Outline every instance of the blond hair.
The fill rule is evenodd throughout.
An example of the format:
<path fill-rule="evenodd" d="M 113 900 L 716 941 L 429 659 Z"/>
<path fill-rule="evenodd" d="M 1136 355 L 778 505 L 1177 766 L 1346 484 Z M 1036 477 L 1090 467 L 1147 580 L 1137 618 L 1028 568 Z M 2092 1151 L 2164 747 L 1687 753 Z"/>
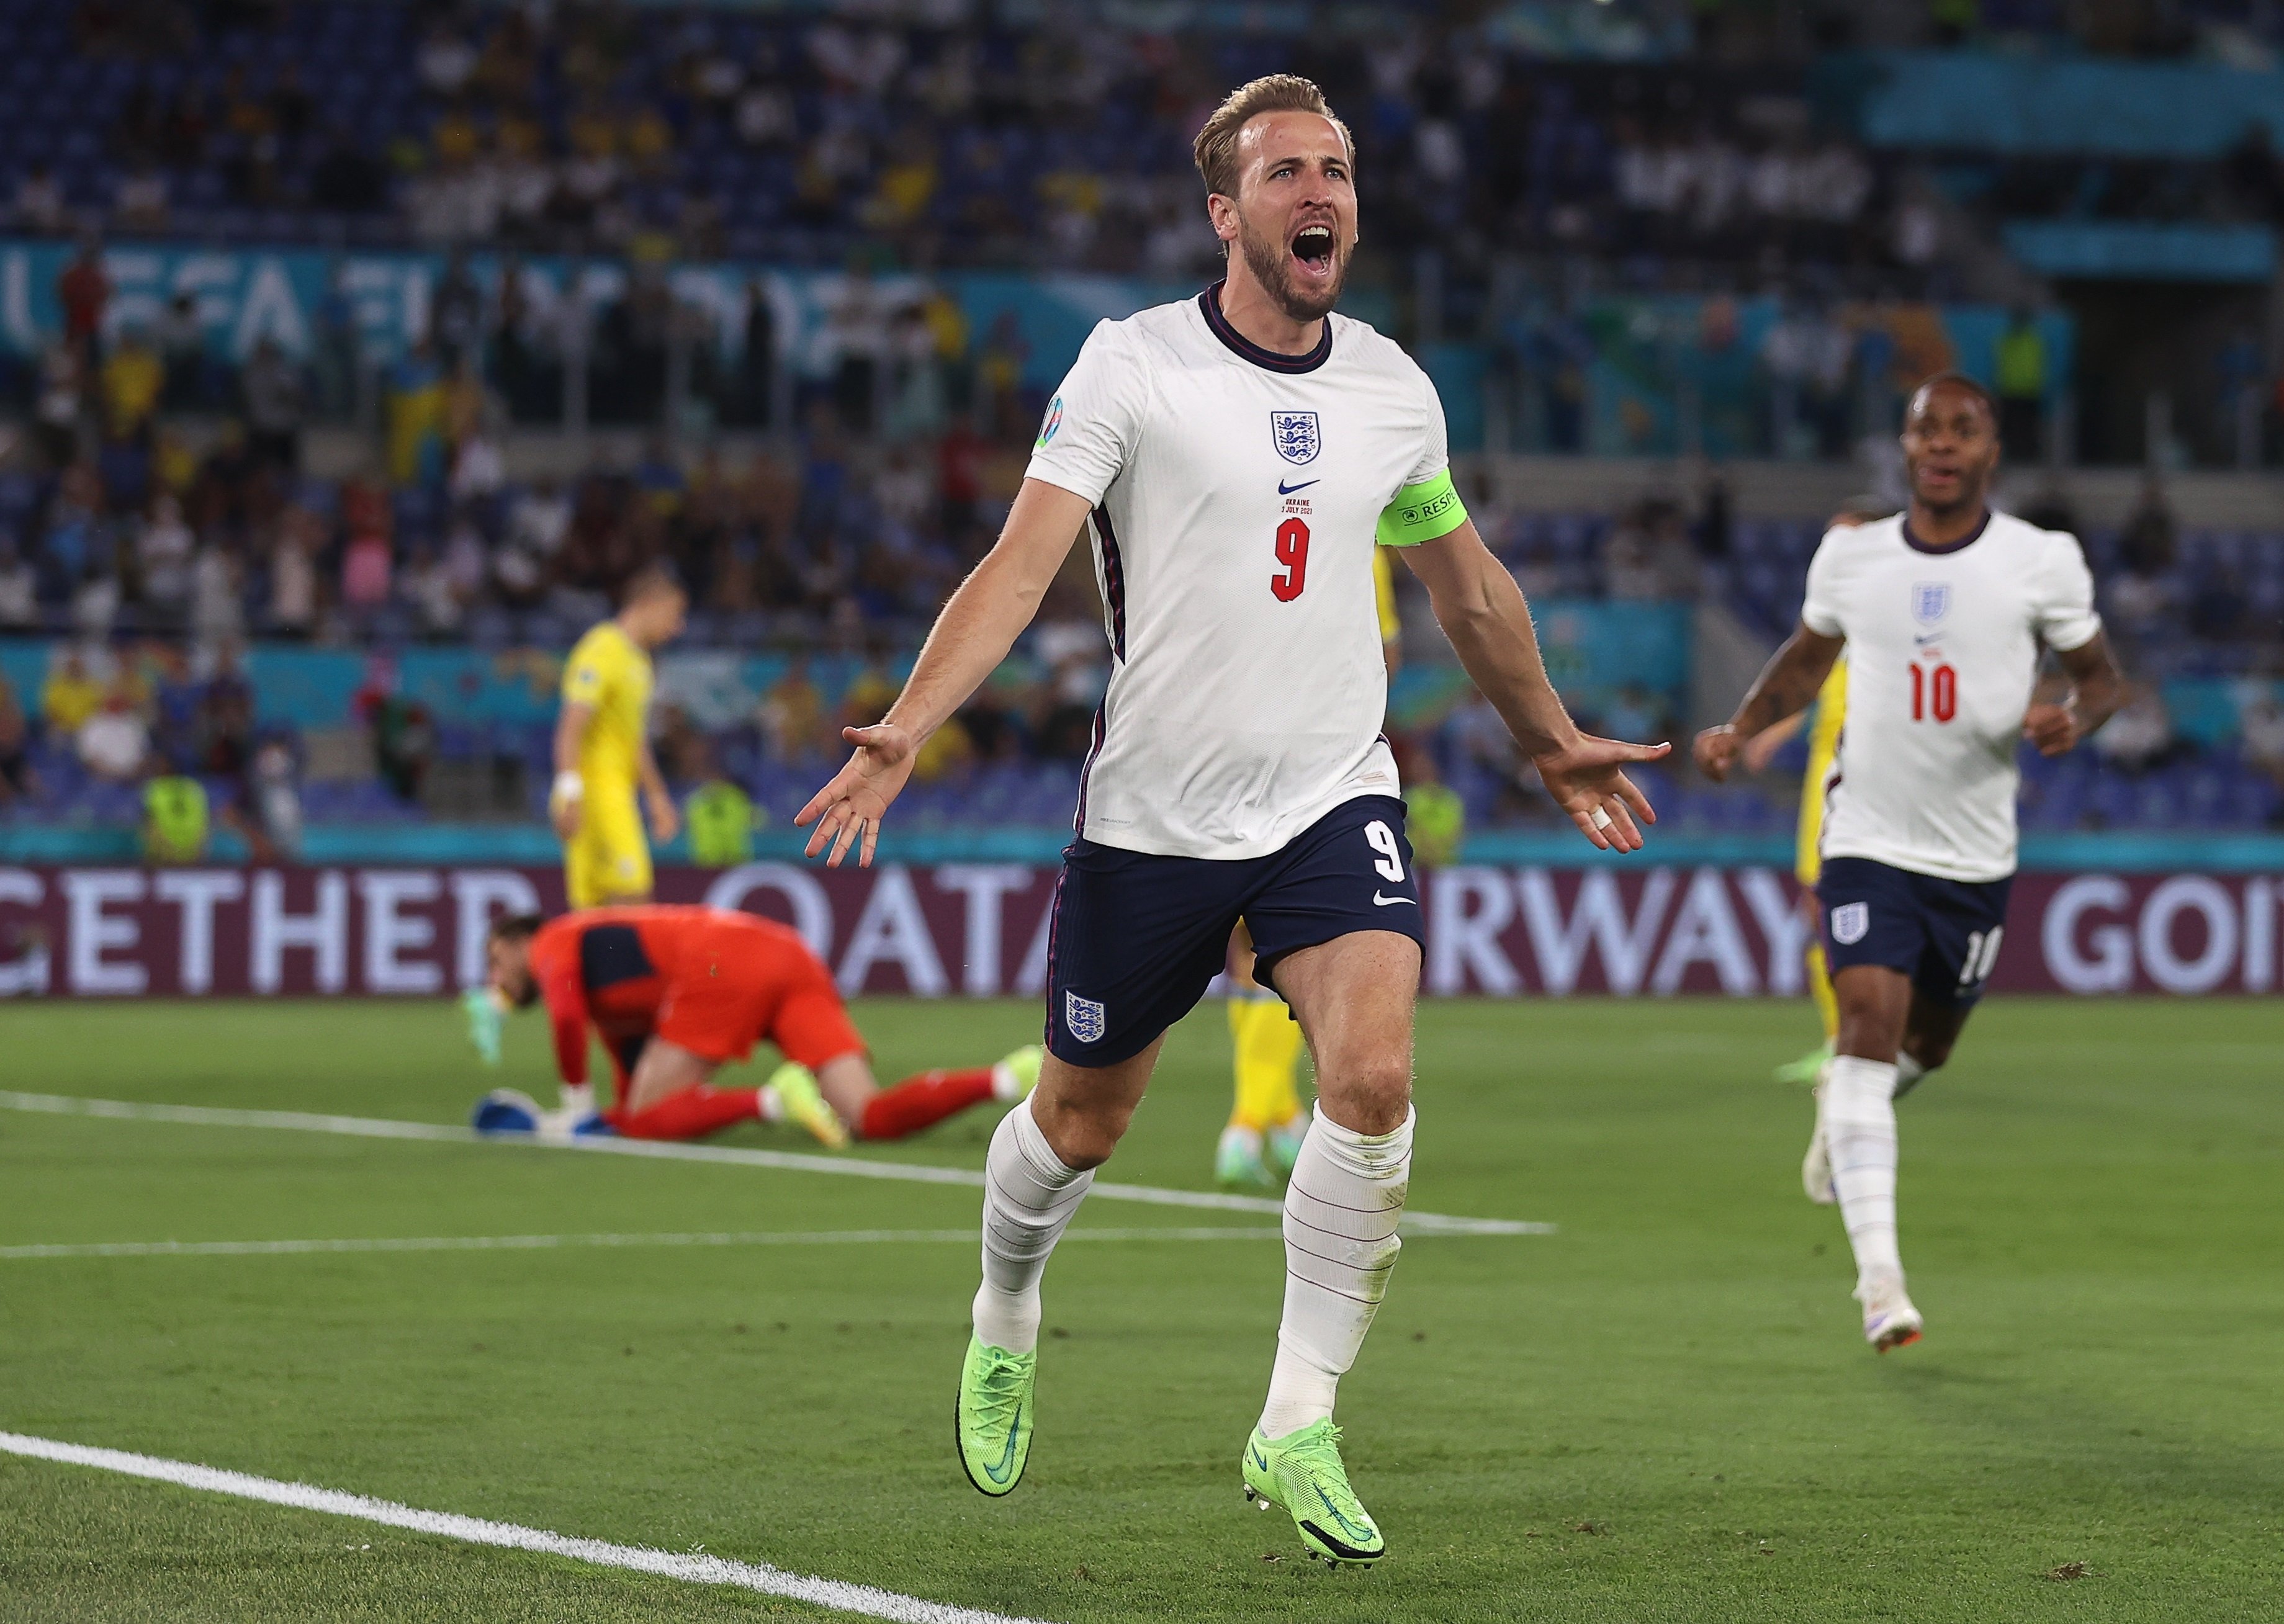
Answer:
<path fill-rule="evenodd" d="M 1240 134 L 1250 120 L 1264 114 L 1290 111 L 1313 113 L 1327 119 L 1337 129 L 1352 164 L 1356 147 L 1349 128 L 1332 112 L 1319 87 L 1311 81 L 1297 75 L 1279 74 L 1256 79 L 1234 90 L 1208 119 L 1193 141 L 1193 160 L 1210 193 L 1235 198 L 1239 190 L 1240 168 L 1237 150 Z"/>

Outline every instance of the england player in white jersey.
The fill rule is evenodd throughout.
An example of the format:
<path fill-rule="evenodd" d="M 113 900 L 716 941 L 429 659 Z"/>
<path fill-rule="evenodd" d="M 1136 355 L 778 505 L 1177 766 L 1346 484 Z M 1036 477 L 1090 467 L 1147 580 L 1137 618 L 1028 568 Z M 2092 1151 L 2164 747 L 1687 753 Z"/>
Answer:
<path fill-rule="evenodd" d="M 1865 1338 L 1881 1352 L 1919 1339 L 1924 1321 L 1906 1292 L 1896 1230 L 1896 1097 L 1945 1062 L 1998 956 L 2016 853 L 2017 746 L 2025 739 L 2047 756 L 2064 753 L 2108 719 L 2122 699 L 2122 683 L 2095 611 L 2093 586 L 2077 538 L 1991 511 L 1987 495 L 2000 454 L 1994 402 L 1979 384 L 1949 373 L 1925 383 L 1910 402 L 1902 441 L 1912 492 L 1905 515 L 1827 534 L 1811 565 L 1801 625 L 1764 668 L 1730 722 L 1698 736 L 1694 757 L 1710 777 L 1724 778 L 1748 739 L 1809 704 L 1844 646 L 1850 664 L 1844 726 L 1826 784 L 1818 894 L 1841 1024 L 1819 1089 L 1818 1119 L 1803 1175 L 1811 1199 L 1840 1205 L 1857 1263 Z M 2033 703 L 2043 650 L 2055 652 L 2072 688 L 2060 703 Z"/>
<path fill-rule="evenodd" d="M 1375 543 L 1402 547 L 1467 669 L 1534 761 L 1551 795 L 1598 848 L 1638 850 L 1651 810 L 1621 769 L 1667 751 L 1582 736 L 1547 683 L 1521 593 L 1481 543 L 1450 480 L 1441 406 L 1426 375 L 1371 328 L 1332 315 L 1357 233 L 1350 140 L 1312 83 L 1279 74 L 1234 91 L 1196 137 L 1210 222 L 1229 251 L 1226 280 L 1201 296 L 1097 327 L 1046 415 L 1033 462 L 998 543 L 944 609 L 902 695 L 879 727 L 848 731 L 854 757 L 798 817 L 817 824 L 809 849 L 871 858 L 881 816 L 909 776 L 914 750 L 1000 664 L 1083 527 L 1094 550 L 1114 665 L 1056 896 L 1049 961 L 1048 1058 L 1030 1104 L 1008 1114 L 988 1152 L 982 1282 L 957 1407 L 961 1464 L 977 1489 L 1005 1495 L 1022 1475 L 1032 1434 L 1040 1278 L 1049 1253 L 1139 1102 L 1166 1029 L 1193 1006 L 1220 968 L 1236 920 L 1251 927 L 1261 978 L 1291 1005 L 1315 1057 L 1320 1097 L 1286 1196 L 1287 1287 L 1269 1397 L 1241 1463 L 1248 1497 L 1286 1506 L 1311 1556 L 1368 1564 L 1385 1552 L 1381 1534 L 1349 1486 L 1331 1419 L 1336 1383 L 1356 1357 L 1394 1264 L 1410 1162 L 1412 1013 L 1420 963 L 1419 904 L 1395 766 L 1380 732 L 1386 690 L 1371 566 Z"/>

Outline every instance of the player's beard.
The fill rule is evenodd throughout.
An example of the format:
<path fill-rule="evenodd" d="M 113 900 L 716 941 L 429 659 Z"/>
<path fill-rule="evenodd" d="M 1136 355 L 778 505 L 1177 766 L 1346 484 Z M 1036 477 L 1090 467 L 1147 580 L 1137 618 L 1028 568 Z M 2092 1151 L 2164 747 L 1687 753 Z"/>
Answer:
<path fill-rule="evenodd" d="M 1303 288 L 1294 278 L 1289 243 L 1258 234 L 1247 216 L 1240 210 L 1239 247 L 1250 271 L 1272 302 L 1288 319 L 1303 323 L 1321 319 L 1334 308 L 1341 292 L 1352 245 L 1340 244 L 1338 226 L 1334 226 L 1334 275 L 1322 289 Z"/>

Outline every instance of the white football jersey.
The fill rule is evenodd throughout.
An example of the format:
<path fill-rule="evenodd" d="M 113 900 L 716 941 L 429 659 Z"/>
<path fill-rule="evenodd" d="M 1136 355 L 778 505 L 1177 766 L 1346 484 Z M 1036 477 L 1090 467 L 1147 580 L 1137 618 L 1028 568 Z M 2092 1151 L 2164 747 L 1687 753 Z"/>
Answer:
<path fill-rule="evenodd" d="M 1932 548 L 1912 537 L 1903 517 L 1827 533 L 1811 564 L 1802 620 L 1815 633 L 1846 638 L 1849 673 L 1843 730 L 1826 790 L 1823 856 L 1867 858 L 1918 873 L 1965 881 L 1990 881 L 2013 873 L 2016 862 L 2017 750 L 2044 644 L 2063 652 L 2083 646 L 2100 631 L 2092 579 L 2077 538 L 1993 513 L 1977 533 L 1949 548 Z"/>
<path fill-rule="evenodd" d="M 1273 854 L 1334 807 L 1363 794 L 1400 794 L 1395 762 L 1381 733 L 1387 691 L 1372 566 L 1377 523 L 1400 488 L 1436 477 L 1447 465 L 1445 418 L 1431 381 L 1398 347 L 1367 325 L 1334 314 L 1314 352 L 1287 357 L 1254 347 L 1227 324 L 1213 292 L 1096 326 L 1049 409 L 1027 474 L 1085 497 L 1114 666 L 1080 790 L 1079 833 L 1103 845 L 1148 853 L 1237 860 Z"/>

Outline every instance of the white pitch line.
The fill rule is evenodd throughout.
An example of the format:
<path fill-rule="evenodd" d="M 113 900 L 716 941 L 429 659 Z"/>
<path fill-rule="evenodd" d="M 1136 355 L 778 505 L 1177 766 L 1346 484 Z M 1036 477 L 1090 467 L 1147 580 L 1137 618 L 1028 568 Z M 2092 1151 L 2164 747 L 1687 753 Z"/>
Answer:
<path fill-rule="evenodd" d="M 465 1144 L 504 1144 L 530 1148 L 769 1167 L 837 1175 L 982 1188 L 985 1181 L 979 1170 L 860 1158 L 597 1136 L 546 1143 L 524 1135 L 479 1135 L 470 1128 L 417 1121 L 263 1110 L 187 1106 L 0 1090 L 0 1108 L 37 1113 L 222 1127 L 299 1130 L 357 1136 Z M 1276 1198 L 1098 1181 L 1091 1188 L 1091 1199 L 1281 1215 L 1283 1204 Z M 1401 1225 L 1409 1234 L 1489 1236 L 1545 1235 L 1556 1232 L 1551 1223 L 1477 1218 L 1407 1211 Z"/>
<path fill-rule="evenodd" d="M 33 1244 L 0 1245 L 0 1261 L 192 1256 L 236 1256 L 550 1250 L 584 1248 L 786 1246 L 922 1243 L 978 1244 L 978 1231 L 969 1229 L 767 1232 L 614 1233 L 474 1237 L 303 1238 L 293 1239 Z M 1279 1227 L 1213 1228 L 1169 1226 L 1133 1228 L 1075 1228 L 1064 1234 L 1063 1241 L 1211 1241 L 1282 1238 Z"/>
<path fill-rule="evenodd" d="M 0 1432 L 0 1451 L 33 1459 L 77 1465 L 254 1501 L 337 1515 L 471 1543 L 525 1550 L 705 1585 L 732 1587 L 903 1624 L 1042 1624 L 1038 1621 L 938 1603 L 856 1583 L 785 1572 L 767 1565 L 613 1543 L 451 1513 L 427 1511 L 375 1498 L 137 1454 Z"/>

